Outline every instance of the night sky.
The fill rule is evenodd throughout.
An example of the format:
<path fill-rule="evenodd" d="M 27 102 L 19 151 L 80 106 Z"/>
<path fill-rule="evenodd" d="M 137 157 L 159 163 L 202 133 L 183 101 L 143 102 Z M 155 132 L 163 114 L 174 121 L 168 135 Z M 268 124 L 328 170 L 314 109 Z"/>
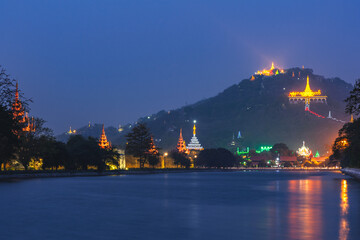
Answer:
<path fill-rule="evenodd" d="M 30 114 L 44 118 L 56 134 L 68 130 L 70 125 L 77 128 L 85 125 L 89 122 L 115 126 L 135 121 L 140 117 L 155 113 L 163 109 L 169 110 L 213 96 L 250 75 L 257 70 L 270 67 L 272 60 L 280 67 L 286 68 L 303 65 L 314 69 L 315 73 L 329 77 L 339 77 L 352 83 L 360 76 L 359 54 L 360 50 L 360 1 L 323 0 L 297 1 L 293 0 L 273 1 L 209 1 L 179 1 L 141 1 L 137 0 L 121 1 L 27 1 L 0 0 L 0 63 L 19 83 L 26 96 L 33 99 Z"/>

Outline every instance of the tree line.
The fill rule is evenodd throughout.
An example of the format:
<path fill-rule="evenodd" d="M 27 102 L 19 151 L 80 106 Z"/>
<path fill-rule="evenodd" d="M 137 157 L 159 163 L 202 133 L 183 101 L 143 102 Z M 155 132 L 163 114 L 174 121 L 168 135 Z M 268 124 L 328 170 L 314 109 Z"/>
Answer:
<path fill-rule="evenodd" d="M 332 147 L 333 155 L 331 156 L 332 160 L 336 160 L 340 161 L 342 167 L 351 167 L 360 168 L 360 122 L 359 117 L 351 122 L 345 124 L 339 131 L 339 135 L 336 139 Z M 346 104 L 347 102 L 345 112 L 356 117 L 360 116 L 360 79 L 358 79 L 355 84 L 353 90 L 350 91 L 350 96 L 345 100 Z"/>
<path fill-rule="evenodd" d="M 26 171 L 31 166 L 38 165 L 43 169 L 55 169 L 63 168 L 67 170 L 84 170 L 93 167 L 100 171 L 105 170 L 109 164 L 116 164 L 119 156 L 115 150 L 111 149 L 104 149 L 100 148 L 96 139 L 92 138 L 86 138 L 77 135 L 70 137 L 67 143 L 60 142 L 55 139 L 52 132 L 49 128 L 44 127 L 45 121 L 39 118 L 33 118 L 31 122 L 33 126 L 33 131 L 24 130 L 29 122 L 23 121 L 23 115 L 16 116 L 14 113 L 15 80 L 10 78 L 5 69 L 0 67 L 0 162 L 0 171 L 7 170 L 7 166 L 13 166 L 20 163 Z M 22 107 L 19 111 L 23 113 L 29 111 L 30 100 L 25 98 L 20 90 L 19 92 Z"/>

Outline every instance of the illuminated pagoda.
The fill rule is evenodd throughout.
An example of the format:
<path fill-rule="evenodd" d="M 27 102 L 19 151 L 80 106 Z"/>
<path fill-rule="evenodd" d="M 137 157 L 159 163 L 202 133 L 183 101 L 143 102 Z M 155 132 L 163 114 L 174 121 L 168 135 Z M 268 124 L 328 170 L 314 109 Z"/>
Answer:
<path fill-rule="evenodd" d="M 16 83 L 16 86 L 15 99 L 12 106 L 13 118 L 15 119 L 19 119 L 19 122 L 24 123 L 25 121 L 25 115 L 21 102 L 19 98 L 18 83 Z"/>
<path fill-rule="evenodd" d="M 111 148 L 111 144 L 107 139 L 106 135 L 105 134 L 104 125 L 103 123 L 102 129 L 102 133 L 99 140 L 99 146 L 104 149 L 108 149 Z"/>
<path fill-rule="evenodd" d="M 192 150 L 199 151 L 204 150 L 196 136 L 196 119 L 194 122 L 193 133 L 193 137 L 192 137 L 190 142 L 187 147 L 187 149 L 191 151 Z"/>
<path fill-rule="evenodd" d="M 180 129 L 180 134 L 179 139 L 177 145 L 177 151 L 181 153 L 186 153 L 187 155 L 189 151 L 188 150 L 186 147 L 186 144 L 184 139 L 183 138 L 182 133 L 182 129 Z"/>
<path fill-rule="evenodd" d="M 19 123 L 24 124 L 26 124 L 27 125 L 23 128 L 22 129 L 23 132 L 35 132 L 35 123 L 34 118 L 29 119 L 28 113 L 25 113 L 21 102 L 19 96 L 18 84 L 16 81 L 16 85 L 15 98 L 12 107 L 13 117 L 14 119 L 19 121 Z"/>
<path fill-rule="evenodd" d="M 154 155 L 158 155 L 159 152 L 155 145 L 153 137 L 151 135 L 151 140 L 150 147 L 148 151 L 148 153 Z"/>
<path fill-rule="evenodd" d="M 307 76 L 307 82 L 305 90 L 302 92 L 290 92 L 288 96 L 289 100 L 290 103 L 294 103 L 305 102 L 305 111 L 310 111 L 310 102 L 325 103 L 326 103 L 327 99 L 327 96 L 321 96 L 321 90 L 319 90 L 315 92 L 311 90 L 309 82 L 309 76 Z"/>
<path fill-rule="evenodd" d="M 266 76 L 279 75 L 277 74 L 282 73 L 286 72 L 282 69 L 277 68 L 275 67 L 273 62 L 272 61 L 272 65 L 270 69 L 263 69 L 261 72 L 260 70 L 256 72 L 255 71 L 255 75 L 262 75 Z"/>
<path fill-rule="evenodd" d="M 25 132 L 35 132 L 35 122 L 33 117 L 32 116 L 31 121 L 28 115 L 28 113 L 26 113 L 24 118 L 26 122 L 27 122 L 25 127 L 21 129 Z"/>
<path fill-rule="evenodd" d="M 71 125 L 70 128 L 68 132 L 65 133 L 69 135 L 76 134 L 76 130 L 74 129 L 73 131 L 72 129 Z"/>
<path fill-rule="evenodd" d="M 304 157 L 309 158 L 312 153 L 312 152 L 309 148 L 305 146 L 305 141 L 303 141 L 303 145 L 302 147 L 298 149 L 297 154 Z"/>

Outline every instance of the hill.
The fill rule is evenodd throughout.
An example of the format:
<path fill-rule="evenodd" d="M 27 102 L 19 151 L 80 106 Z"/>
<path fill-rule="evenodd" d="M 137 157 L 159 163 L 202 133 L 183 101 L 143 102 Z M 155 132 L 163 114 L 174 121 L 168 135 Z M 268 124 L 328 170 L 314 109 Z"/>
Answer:
<path fill-rule="evenodd" d="M 184 139 L 188 142 L 192 135 L 192 121 L 197 119 L 197 135 L 204 148 L 217 147 L 224 147 L 231 148 L 230 143 L 235 135 L 236 146 L 257 148 L 263 145 L 271 145 L 281 142 L 286 143 L 291 149 L 298 149 L 304 140 L 313 151 L 319 150 L 321 154 L 325 153 L 334 140 L 343 123 L 327 118 L 323 119 L 304 111 L 304 104 L 290 104 L 287 96 L 290 91 L 304 91 L 306 84 L 306 77 L 309 76 L 311 89 L 315 91 L 321 89 L 323 95 L 328 95 L 327 104 L 311 103 L 311 110 L 326 117 L 331 110 L 333 117 L 346 121 L 351 118 L 344 113 L 345 104 L 344 100 L 353 86 L 338 78 L 327 78 L 314 74 L 312 69 L 291 68 L 280 74 L 269 76 L 257 75 L 253 78 L 245 79 L 221 92 L 216 96 L 172 111 L 161 111 L 150 116 L 139 119 L 138 122 L 145 122 L 150 128 L 158 145 L 165 150 L 175 149 L 180 129 L 182 127 Z M 131 129 L 132 124 L 124 125 L 124 131 L 118 132 L 116 128 L 111 127 L 106 129 L 107 136 L 113 143 L 124 146 L 126 133 Z M 100 137 L 101 125 L 94 126 L 78 129 L 78 134 L 89 136 Z M 57 139 L 65 141 L 68 135 L 62 134 Z M 240 130 L 242 138 L 236 138 Z"/>

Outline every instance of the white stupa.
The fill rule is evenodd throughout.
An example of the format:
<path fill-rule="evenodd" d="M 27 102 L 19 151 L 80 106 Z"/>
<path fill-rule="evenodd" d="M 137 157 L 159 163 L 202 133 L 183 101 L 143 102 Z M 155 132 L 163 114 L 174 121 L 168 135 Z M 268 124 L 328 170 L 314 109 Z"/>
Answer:
<path fill-rule="evenodd" d="M 193 133 L 193 137 L 192 137 L 190 142 L 187 147 L 188 150 L 195 150 L 200 151 L 204 149 L 201 145 L 199 141 L 196 136 L 196 128 L 195 123 L 196 125 L 196 119 L 194 122 Z"/>

